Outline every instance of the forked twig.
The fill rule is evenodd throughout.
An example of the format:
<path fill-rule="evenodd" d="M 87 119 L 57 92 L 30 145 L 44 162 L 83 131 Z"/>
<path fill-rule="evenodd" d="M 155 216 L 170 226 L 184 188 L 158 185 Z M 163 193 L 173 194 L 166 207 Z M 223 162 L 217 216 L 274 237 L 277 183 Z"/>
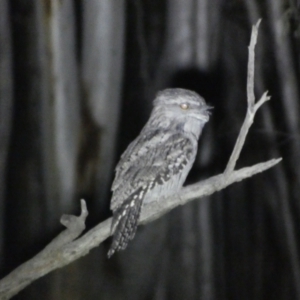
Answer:
<path fill-rule="evenodd" d="M 248 48 L 249 54 L 248 64 L 247 85 L 247 100 L 248 106 L 246 116 L 238 137 L 234 148 L 231 155 L 228 163 L 224 172 L 224 176 L 229 174 L 234 170 L 237 161 L 239 157 L 249 130 L 252 124 L 256 113 L 260 106 L 271 98 L 271 97 L 267 95 L 267 92 L 265 92 L 257 103 L 255 103 L 254 87 L 255 55 L 255 47 L 257 40 L 258 31 L 261 20 L 261 18 L 256 24 L 252 26 L 252 32 L 251 37 L 250 44 Z"/>

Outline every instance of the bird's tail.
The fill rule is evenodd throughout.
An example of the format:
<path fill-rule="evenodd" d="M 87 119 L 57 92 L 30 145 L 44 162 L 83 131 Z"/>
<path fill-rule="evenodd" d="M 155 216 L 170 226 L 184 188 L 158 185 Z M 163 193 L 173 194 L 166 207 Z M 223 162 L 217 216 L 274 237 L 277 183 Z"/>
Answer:
<path fill-rule="evenodd" d="M 134 238 L 137 228 L 143 200 L 143 193 L 139 190 L 124 201 L 120 207 L 114 211 L 112 225 L 112 232 L 114 232 L 113 241 L 108 253 L 108 258 L 110 258 L 116 251 L 123 250 L 126 248 L 130 240 Z"/>

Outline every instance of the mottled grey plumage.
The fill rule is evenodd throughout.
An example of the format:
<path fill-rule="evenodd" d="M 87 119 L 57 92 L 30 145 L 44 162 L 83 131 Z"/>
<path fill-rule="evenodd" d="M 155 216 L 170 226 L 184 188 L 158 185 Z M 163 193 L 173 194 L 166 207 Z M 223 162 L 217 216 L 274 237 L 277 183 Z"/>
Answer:
<path fill-rule="evenodd" d="M 177 88 L 160 91 L 154 101 L 154 108 L 148 121 L 137 138 L 131 143 L 123 154 L 116 168 L 115 179 L 112 186 L 113 196 L 111 202 L 111 207 L 113 214 L 112 230 L 114 234 L 112 245 L 108 253 L 109 258 L 116 251 L 126 248 L 127 244 L 135 235 L 141 210 L 143 203 L 157 200 L 163 196 L 167 196 L 180 190 L 191 168 L 196 156 L 198 140 L 204 125 L 209 119 L 209 108 L 202 97 L 192 91 Z"/>

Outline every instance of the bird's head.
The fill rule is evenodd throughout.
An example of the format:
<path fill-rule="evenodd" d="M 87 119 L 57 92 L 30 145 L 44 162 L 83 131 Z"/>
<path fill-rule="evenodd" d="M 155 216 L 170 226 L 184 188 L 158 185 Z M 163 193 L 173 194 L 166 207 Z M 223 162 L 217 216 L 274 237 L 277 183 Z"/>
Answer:
<path fill-rule="evenodd" d="M 170 88 L 159 92 L 156 97 L 153 103 L 154 104 L 154 108 L 151 116 L 155 119 L 160 121 L 164 127 L 172 126 L 182 127 L 183 130 L 188 131 L 190 130 L 195 131 L 201 130 L 206 122 L 209 120 L 210 112 L 211 107 L 207 105 L 204 99 L 196 93 L 192 91 L 184 89 L 178 88 Z"/>

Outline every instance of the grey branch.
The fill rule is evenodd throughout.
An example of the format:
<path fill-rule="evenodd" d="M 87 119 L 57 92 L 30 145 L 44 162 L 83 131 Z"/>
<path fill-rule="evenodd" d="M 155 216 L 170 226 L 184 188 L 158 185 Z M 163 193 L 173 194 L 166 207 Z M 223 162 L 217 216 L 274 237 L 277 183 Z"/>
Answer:
<path fill-rule="evenodd" d="M 256 113 L 260 106 L 271 98 L 267 94 L 267 92 L 264 93 L 259 101 L 255 104 L 254 85 L 254 81 L 255 59 L 255 47 L 257 40 L 258 30 L 261 20 L 259 20 L 256 25 L 253 26 L 249 48 L 248 70 L 247 83 L 247 100 L 248 104 L 246 116 L 244 122 L 242 126 L 234 148 L 224 173 L 225 175 L 229 175 L 234 169 L 237 161 L 239 157 L 249 130 L 253 122 Z"/>
<path fill-rule="evenodd" d="M 67 215 L 62 216 L 61 223 L 68 228 L 59 235 L 37 255 L 17 268 L 0 281 L 0 299 L 9 299 L 37 279 L 56 269 L 60 268 L 68 264 L 89 253 L 90 250 L 96 247 L 111 235 L 110 231 L 112 218 L 106 220 L 87 232 L 82 237 L 78 238 L 85 228 L 85 220 L 88 214 L 86 207 L 85 201 L 81 199 L 81 214 L 79 217 Z M 272 167 L 281 161 L 281 158 L 271 160 L 238 170 L 234 171 L 235 165 L 243 146 L 247 134 L 250 127 L 253 122 L 255 114 L 259 107 L 270 98 L 265 92 L 260 100 L 255 104 L 254 93 L 254 49 L 256 41 L 259 22 L 253 26 L 249 51 L 248 78 L 247 90 L 248 98 L 248 108 L 245 120 L 241 130 L 232 154 L 224 173 L 210 178 L 201 182 L 185 187 L 177 194 L 166 198 L 162 201 L 153 202 L 143 207 L 141 217 L 139 223 L 144 224 L 148 223 L 160 217 L 179 205 L 183 205 L 192 200 L 213 194 L 215 192 L 223 189 L 229 185 L 264 171 Z"/>

